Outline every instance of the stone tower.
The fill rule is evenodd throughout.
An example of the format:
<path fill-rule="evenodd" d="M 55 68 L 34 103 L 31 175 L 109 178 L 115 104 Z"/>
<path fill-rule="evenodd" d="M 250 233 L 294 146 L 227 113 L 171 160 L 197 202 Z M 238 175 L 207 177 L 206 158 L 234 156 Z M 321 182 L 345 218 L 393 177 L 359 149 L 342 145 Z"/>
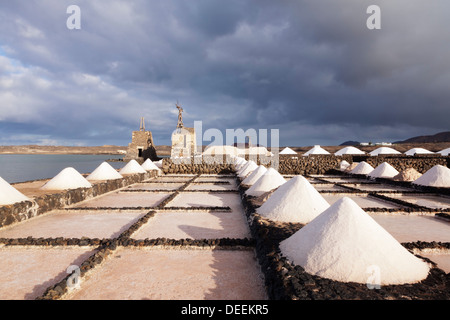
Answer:
<path fill-rule="evenodd" d="M 139 131 L 132 131 L 132 142 L 128 144 L 127 152 L 124 158 L 124 161 L 128 161 L 133 159 L 141 163 L 148 158 L 153 161 L 157 161 L 158 159 L 153 141 L 152 135 L 151 131 L 145 131 L 145 122 L 143 117 L 141 117 L 140 122 L 140 127 Z"/>
<path fill-rule="evenodd" d="M 177 102 L 176 106 L 178 110 L 178 119 L 177 126 L 175 130 L 172 134 L 172 140 L 171 157 L 190 157 L 195 154 L 196 146 L 196 139 L 195 132 L 194 128 L 184 127 L 182 118 L 182 114 L 183 110 L 181 106 L 180 107 Z"/>

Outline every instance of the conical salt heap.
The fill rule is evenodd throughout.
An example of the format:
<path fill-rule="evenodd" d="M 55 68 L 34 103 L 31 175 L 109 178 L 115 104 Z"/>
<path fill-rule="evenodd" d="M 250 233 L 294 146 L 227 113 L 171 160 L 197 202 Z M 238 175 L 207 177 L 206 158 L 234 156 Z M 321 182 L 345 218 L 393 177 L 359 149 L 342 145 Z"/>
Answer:
<path fill-rule="evenodd" d="M 417 154 L 434 154 L 434 153 L 426 149 L 422 148 L 412 148 L 405 152 L 405 155 L 408 155 L 413 156 Z"/>
<path fill-rule="evenodd" d="M 345 169 L 344 172 L 349 173 L 359 165 L 359 162 L 354 162 L 350 164 L 350 166 Z"/>
<path fill-rule="evenodd" d="M 132 159 L 118 172 L 121 174 L 131 174 L 142 173 L 146 173 L 146 171 L 136 160 Z"/>
<path fill-rule="evenodd" d="M 30 201 L 30 199 L 15 188 L 2 178 L 0 176 L 0 205 L 8 205 L 24 201 Z"/>
<path fill-rule="evenodd" d="M 365 161 L 361 161 L 353 170 L 350 171 L 351 174 L 359 174 L 366 175 L 373 171 L 374 169 L 373 167 L 366 162 Z"/>
<path fill-rule="evenodd" d="M 245 193 L 250 196 L 254 196 L 256 197 L 277 188 L 281 185 L 287 182 L 279 172 L 273 168 L 269 168 Z"/>
<path fill-rule="evenodd" d="M 439 153 L 443 156 L 447 156 L 450 155 L 450 148 L 445 148 L 447 149 L 444 149 L 438 152 Z"/>
<path fill-rule="evenodd" d="M 386 162 L 384 162 L 378 166 L 372 171 L 368 174 L 369 177 L 376 178 L 392 178 L 398 174 L 399 174 L 399 170 L 398 172 L 393 166 Z"/>
<path fill-rule="evenodd" d="M 92 187 L 89 181 L 81 175 L 78 171 L 71 167 L 69 167 L 64 169 L 53 178 L 43 185 L 40 189 L 47 190 L 61 190 L 83 188 L 88 188 Z"/>
<path fill-rule="evenodd" d="M 350 167 L 350 163 L 345 160 L 342 160 L 339 165 L 338 169 L 341 171 L 344 171 Z"/>
<path fill-rule="evenodd" d="M 237 157 L 240 159 L 236 160 L 235 167 L 236 171 L 238 171 L 244 167 L 247 163 L 248 161 L 245 160 L 245 159 Z M 240 160 L 241 159 L 243 160 Z"/>
<path fill-rule="evenodd" d="M 421 177 L 412 182 L 415 184 L 424 186 L 441 187 L 450 188 L 450 169 L 444 166 L 440 165 L 435 165 L 421 176 Z"/>
<path fill-rule="evenodd" d="M 238 172 L 238 176 L 242 179 L 243 179 L 247 176 L 252 172 L 258 168 L 258 165 L 253 161 L 248 161 L 246 165 Z"/>
<path fill-rule="evenodd" d="M 410 182 L 414 181 L 423 175 L 413 168 L 407 168 L 395 176 L 394 176 L 393 180 L 400 181 L 406 181 Z"/>
<path fill-rule="evenodd" d="M 260 165 L 260 166 L 247 176 L 241 183 L 242 185 L 246 185 L 251 186 L 267 171 L 267 169 L 264 165 Z"/>
<path fill-rule="evenodd" d="M 158 171 L 158 174 L 161 174 L 161 170 L 160 168 L 156 166 L 156 164 L 152 162 L 149 158 L 147 158 L 142 165 L 142 168 L 147 171 L 156 170 Z"/>
<path fill-rule="evenodd" d="M 348 146 L 348 147 L 343 148 L 336 152 L 335 155 L 337 156 L 349 154 L 352 155 L 363 155 L 366 153 L 357 148 L 352 146 Z"/>
<path fill-rule="evenodd" d="M 329 208 L 329 204 L 315 188 L 311 184 L 307 179 L 300 175 L 294 177 L 279 187 L 262 206 L 255 211 L 262 216 L 275 221 L 288 222 L 294 222 L 307 224 L 325 210 Z"/>
<path fill-rule="evenodd" d="M 330 154 L 329 152 L 324 149 L 319 145 L 315 145 L 315 146 L 303 154 L 303 156 L 315 155 L 319 155 Z"/>
<path fill-rule="evenodd" d="M 85 178 L 88 180 L 98 181 L 99 180 L 110 180 L 123 178 L 122 175 L 117 172 L 109 163 L 105 162 L 103 162 L 89 175 Z"/>
<path fill-rule="evenodd" d="M 419 282 L 427 277 L 430 268 L 428 264 L 416 257 L 407 250 L 383 228 L 377 223 L 352 200 L 347 197 L 343 197 L 322 213 L 315 219 L 288 238 L 280 243 L 280 251 L 294 264 L 302 266 L 307 273 L 343 282 L 368 283 L 370 270 L 374 267 L 380 271 L 378 284 L 383 285 L 413 283 Z"/>

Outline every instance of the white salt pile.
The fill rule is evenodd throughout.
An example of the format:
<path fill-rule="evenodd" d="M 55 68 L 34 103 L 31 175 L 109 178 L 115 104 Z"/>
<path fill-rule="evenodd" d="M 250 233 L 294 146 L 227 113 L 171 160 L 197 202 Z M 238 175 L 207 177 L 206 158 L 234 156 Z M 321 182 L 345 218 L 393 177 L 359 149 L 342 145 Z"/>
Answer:
<path fill-rule="evenodd" d="M 252 172 L 258 168 L 258 165 L 253 161 L 251 160 L 247 162 L 247 163 L 242 169 L 238 171 L 237 175 L 242 179 L 243 179 L 247 176 Z"/>
<path fill-rule="evenodd" d="M 279 187 L 262 206 L 258 208 L 256 212 L 262 216 L 275 221 L 301 223 L 305 224 L 310 222 L 325 210 L 329 208 L 329 204 L 315 188 L 310 183 L 307 179 L 300 175 L 294 177 Z"/>
<path fill-rule="evenodd" d="M 359 162 L 354 162 L 350 164 L 350 166 L 345 169 L 344 172 L 349 173 L 359 165 Z"/>
<path fill-rule="evenodd" d="M 334 154 L 337 156 L 349 154 L 352 155 L 363 155 L 366 153 L 357 148 L 352 146 L 348 146 L 350 147 L 346 147 L 342 149 L 341 149 Z"/>
<path fill-rule="evenodd" d="M 161 171 L 159 167 L 158 168 L 154 162 L 153 162 L 148 158 L 147 158 L 142 165 L 142 168 L 147 171 L 156 170 L 157 170 L 160 175 L 161 173 Z"/>
<path fill-rule="evenodd" d="M 413 156 L 417 154 L 434 154 L 434 153 L 426 149 L 422 148 L 413 148 L 405 152 L 406 155 Z"/>
<path fill-rule="evenodd" d="M 430 268 L 428 264 L 413 255 L 406 249 L 352 200 L 344 196 L 313 220 L 290 237 L 280 243 L 280 251 L 294 264 L 302 266 L 307 273 L 343 282 L 374 283 L 369 281 L 370 271 L 374 269 L 379 270 L 379 280 L 377 284 L 383 285 L 413 283 L 419 282 L 427 277 Z"/>
<path fill-rule="evenodd" d="M 287 182 L 279 172 L 273 168 L 269 168 L 245 193 L 250 196 L 256 196 L 254 197 L 260 196 L 265 193 L 277 188 L 281 185 Z"/>
<path fill-rule="evenodd" d="M 61 190 L 83 188 L 88 188 L 92 187 L 89 181 L 81 175 L 78 171 L 71 167 L 69 167 L 64 169 L 53 178 L 43 185 L 40 189 L 47 190 Z"/>
<path fill-rule="evenodd" d="M 163 164 L 162 165 L 163 159 L 162 159 L 158 161 L 154 161 L 153 163 L 159 168 L 162 168 Z"/>
<path fill-rule="evenodd" d="M 392 178 L 398 174 L 399 174 L 399 170 L 398 172 L 393 166 L 386 162 L 384 162 L 378 166 L 368 174 L 369 177 L 376 178 Z"/>
<path fill-rule="evenodd" d="M 319 145 L 315 145 L 314 147 L 302 155 L 304 156 L 315 155 L 326 154 L 330 154 L 329 152 L 324 149 Z"/>
<path fill-rule="evenodd" d="M 450 188 L 450 169 L 444 166 L 440 165 L 435 165 L 412 183 L 415 184 L 424 186 L 441 187 Z"/>
<path fill-rule="evenodd" d="M 8 205 L 24 201 L 29 201 L 30 199 L 15 188 L 7 182 L 7 181 L 0 177 L 0 205 Z"/>
<path fill-rule="evenodd" d="M 119 173 L 123 175 L 124 174 L 131 174 L 142 173 L 146 173 L 146 171 L 136 160 L 132 159 L 121 169 L 120 169 Z"/>
<path fill-rule="evenodd" d="M 342 160 L 339 165 L 338 169 L 341 171 L 345 171 L 346 169 L 350 167 L 350 163 L 344 160 Z"/>
<path fill-rule="evenodd" d="M 243 168 L 243 167 L 248 161 L 245 160 L 245 159 L 238 157 L 238 158 L 235 163 L 235 167 L 236 171 L 238 171 Z"/>
<path fill-rule="evenodd" d="M 123 178 L 122 175 L 117 172 L 109 163 L 105 162 L 103 162 L 89 175 L 85 178 L 88 180 L 98 181 L 99 180 L 107 180 L 118 179 Z"/>
<path fill-rule="evenodd" d="M 443 156 L 447 156 L 450 155 L 450 148 L 445 148 L 447 149 L 444 149 L 438 152 L 439 153 Z"/>
<path fill-rule="evenodd" d="M 398 175 L 394 176 L 393 180 L 400 181 L 406 181 L 411 182 L 417 179 L 423 175 L 413 168 L 407 168 L 399 173 Z"/>
<path fill-rule="evenodd" d="M 372 156 L 385 155 L 397 154 L 401 154 L 400 152 L 392 148 L 388 147 L 381 147 L 379 148 L 378 148 L 369 153 L 371 157 Z"/>
<path fill-rule="evenodd" d="M 244 185 L 252 186 L 267 170 L 267 169 L 265 166 L 261 165 L 256 169 L 243 180 L 241 184 Z"/>
<path fill-rule="evenodd" d="M 356 167 L 349 172 L 352 174 L 356 174 L 367 175 L 375 169 L 365 161 L 361 161 Z"/>
<path fill-rule="evenodd" d="M 281 152 L 280 150 L 279 154 L 289 154 L 287 155 L 291 154 L 295 155 L 298 153 L 296 152 L 290 148 L 288 147 L 284 148 Z"/>

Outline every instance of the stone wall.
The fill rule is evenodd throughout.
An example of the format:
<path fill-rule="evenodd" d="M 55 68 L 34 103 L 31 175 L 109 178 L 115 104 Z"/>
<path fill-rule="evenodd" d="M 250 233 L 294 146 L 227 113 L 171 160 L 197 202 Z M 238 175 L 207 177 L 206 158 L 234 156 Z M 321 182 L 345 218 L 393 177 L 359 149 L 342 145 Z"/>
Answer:
<path fill-rule="evenodd" d="M 194 160 L 190 161 L 175 161 L 175 162 L 170 159 L 163 159 L 162 171 L 166 174 L 229 174 L 234 173 L 234 165 L 227 163 L 208 163 L 206 160 L 201 163 L 196 163 Z"/>
<path fill-rule="evenodd" d="M 25 201 L 0 207 L 0 228 L 14 223 L 19 222 L 55 209 L 61 209 L 67 206 L 104 194 L 153 177 L 157 175 L 157 171 L 151 171 L 141 174 L 135 174 L 127 176 L 121 179 L 116 179 L 94 184 L 92 188 L 81 188 L 62 191 L 58 193 L 48 194 L 36 197 L 31 201 Z"/>

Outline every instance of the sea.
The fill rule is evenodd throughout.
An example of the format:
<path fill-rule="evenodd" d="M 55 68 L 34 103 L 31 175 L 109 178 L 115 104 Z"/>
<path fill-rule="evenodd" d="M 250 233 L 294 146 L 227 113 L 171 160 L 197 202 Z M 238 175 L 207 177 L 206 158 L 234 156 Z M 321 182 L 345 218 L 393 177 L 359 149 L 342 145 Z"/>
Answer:
<path fill-rule="evenodd" d="M 92 172 L 97 166 L 106 160 L 113 168 L 120 169 L 126 164 L 121 161 L 116 161 L 123 158 L 123 155 L 79 155 L 57 154 L 0 154 L 0 177 L 10 183 L 14 183 L 42 179 L 47 179 L 52 178 L 65 168 L 72 167 L 82 174 Z"/>

